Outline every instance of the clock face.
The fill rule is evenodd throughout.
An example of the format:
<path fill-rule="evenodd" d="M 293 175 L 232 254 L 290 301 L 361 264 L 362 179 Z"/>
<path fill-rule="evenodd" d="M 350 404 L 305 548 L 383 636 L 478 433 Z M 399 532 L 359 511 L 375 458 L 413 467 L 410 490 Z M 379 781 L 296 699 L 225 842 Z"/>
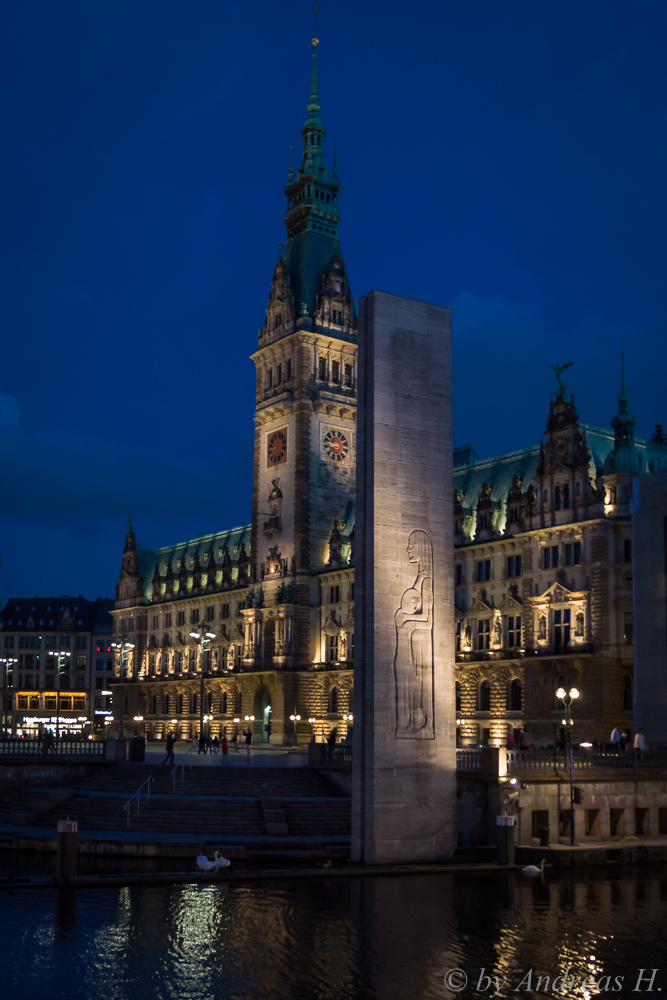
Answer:
<path fill-rule="evenodd" d="M 322 457 L 325 461 L 343 464 L 349 464 L 350 448 L 350 443 L 346 432 L 338 428 L 325 428 L 323 431 L 322 442 Z"/>
<path fill-rule="evenodd" d="M 268 436 L 267 441 L 267 465 L 272 466 L 286 462 L 287 455 L 287 429 L 282 429 L 271 432 Z"/>

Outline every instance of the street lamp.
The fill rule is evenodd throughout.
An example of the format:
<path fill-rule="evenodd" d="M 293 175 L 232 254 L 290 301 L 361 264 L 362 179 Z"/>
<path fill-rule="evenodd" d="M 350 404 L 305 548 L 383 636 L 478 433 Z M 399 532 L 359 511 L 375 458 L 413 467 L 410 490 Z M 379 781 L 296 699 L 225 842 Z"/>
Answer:
<path fill-rule="evenodd" d="M 297 714 L 293 714 L 290 716 L 290 720 L 293 721 L 294 727 L 294 744 L 296 747 L 298 740 L 297 733 L 298 727 L 298 723 L 301 719 L 301 716 Z"/>
<path fill-rule="evenodd" d="M 48 655 L 56 657 L 57 694 L 56 717 L 56 741 L 60 740 L 59 739 L 60 701 L 61 681 L 61 674 L 62 664 L 67 658 L 71 656 L 71 652 L 49 650 Z"/>
<path fill-rule="evenodd" d="M 127 657 L 127 651 L 134 649 L 134 644 L 124 640 L 116 642 L 112 642 L 111 646 L 119 651 L 120 661 L 120 706 L 119 729 L 119 739 L 122 739 L 124 735 L 124 701 L 123 688 L 125 669 L 125 665 Z"/>
<path fill-rule="evenodd" d="M 573 773 L 573 749 L 571 735 L 571 729 L 573 722 L 571 715 L 571 710 L 572 702 L 579 698 L 580 694 L 577 688 L 573 687 L 566 691 L 564 687 L 559 687 L 556 692 L 556 696 L 563 704 L 565 711 L 565 719 L 562 720 L 562 724 L 566 727 L 566 744 L 569 755 L 570 789 L 570 834 L 571 846 L 575 845 L 574 826 L 574 796 Z"/>
<path fill-rule="evenodd" d="M 5 667 L 5 676 L 3 690 L 7 689 L 8 671 L 13 665 L 18 663 L 18 659 L 11 657 L 9 658 L 0 658 L 0 663 L 3 663 Z M 0 725 L 4 731 L 5 712 L 4 711 L 4 699 L 3 699 L 1 720 Z"/>
<path fill-rule="evenodd" d="M 192 638 L 199 642 L 201 647 L 200 652 L 200 714 L 200 741 L 203 739 L 205 718 L 204 711 L 204 656 L 206 647 L 211 641 L 217 637 L 216 634 L 209 630 L 204 631 L 203 627 L 199 632 L 195 629 L 189 633 Z"/>

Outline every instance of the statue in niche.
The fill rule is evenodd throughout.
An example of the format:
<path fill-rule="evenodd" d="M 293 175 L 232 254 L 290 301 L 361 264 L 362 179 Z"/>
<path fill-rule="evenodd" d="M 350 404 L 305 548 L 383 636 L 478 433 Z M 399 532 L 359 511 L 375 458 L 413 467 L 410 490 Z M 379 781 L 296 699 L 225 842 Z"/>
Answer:
<path fill-rule="evenodd" d="M 542 641 L 546 641 L 547 636 L 546 633 L 546 627 L 547 625 L 545 616 L 541 616 L 539 620 L 538 627 L 538 640 Z"/>
<path fill-rule="evenodd" d="M 584 614 L 580 612 L 576 615 L 575 622 L 575 635 L 582 637 L 584 636 Z"/>
<path fill-rule="evenodd" d="M 282 562 L 277 546 L 274 546 L 269 549 L 266 565 L 266 570 L 268 575 L 274 575 L 280 572 L 282 566 Z"/>
<path fill-rule="evenodd" d="M 340 655 L 340 660 L 347 661 L 347 635 L 345 632 L 341 632 L 339 637 Z"/>
<path fill-rule="evenodd" d="M 410 533 L 406 552 L 409 562 L 416 567 L 417 573 L 413 584 L 403 593 L 400 606 L 395 613 L 396 644 L 394 662 L 396 693 L 396 738 L 434 738 L 434 662 L 433 639 L 433 559 L 431 539 L 426 531 L 418 529 Z"/>
<path fill-rule="evenodd" d="M 466 622 L 464 633 L 464 644 L 466 648 L 470 648 L 472 644 L 472 631 L 470 623 Z"/>

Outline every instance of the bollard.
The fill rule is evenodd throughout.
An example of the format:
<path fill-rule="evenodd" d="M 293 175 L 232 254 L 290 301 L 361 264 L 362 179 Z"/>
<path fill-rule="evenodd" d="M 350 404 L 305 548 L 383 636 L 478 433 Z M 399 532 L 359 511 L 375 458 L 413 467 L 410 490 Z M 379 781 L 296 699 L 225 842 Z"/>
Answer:
<path fill-rule="evenodd" d="M 57 854 L 56 877 L 58 881 L 70 881 L 76 877 L 77 861 L 77 842 L 78 822 L 67 820 L 57 822 Z"/>
<path fill-rule="evenodd" d="M 496 817 L 497 849 L 497 863 L 500 865 L 513 865 L 515 862 L 514 839 L 514 834 L 515 818 L 512 816 L 502 815 Z"/>

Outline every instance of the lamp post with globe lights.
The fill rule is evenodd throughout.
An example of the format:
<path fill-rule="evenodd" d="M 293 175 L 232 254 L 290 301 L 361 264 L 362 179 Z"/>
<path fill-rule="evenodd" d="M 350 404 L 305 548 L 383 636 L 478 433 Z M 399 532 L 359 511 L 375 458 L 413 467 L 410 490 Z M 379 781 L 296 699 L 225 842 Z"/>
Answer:
<path fill-rule="evenodd" d="M 580 694 L 577 688 L 573 687 L 568 690 L 560 686 L 556 692 L 556 696 L 563 705 L 565 712 L 565 717 L 561 722 L 566 728 L 566 746 L 569 757 L 570 802 L 570 836 L 571 846 L 575 845 L 574 822 L 574 795 L 573 772 L 573 756 L 572 733 L 571 729 L 573 722 L 571 714 L 572 702 L 579 698 Z"/>
<path fill-rule="evenodd" d="M 61 682 L 61 674 L 62 664 L 67 662 L 67 658 L 71 657 L 71 653 L 66 651 L 56 651 L 50 650 L 47 655 L 55 657 L 57 683 L 56 688 L 57 695 L 56 702 L 56 733 L 55 738 L 57 743 L 60 733 L 60 704 Z"/>
<path fill-rule="evenodd" d="M 119 739 L 123 739 L 124 735 L 124 696 L 123 689 L 126 667 L 126 663 L 128 651 L 134 649 L 134 644 L 124 640 L 119 640 L 111 643 L 111 647 L 119 652 L 120 664 L 120 704 L 119 727 Z"/>
<path fill-rule="evenodd" d="M 290 719 L 293 723 L 294 727 L 294 744 L 296 747 L 298 740 L 298 723 L 301 719 L 301 715 L 297 714 L 290 715 Z"/>
<path fill-rule="evenodd" d="M 200 727 L 199 731 L 200 745 L 201 747 L 201 741 L 204 737 L 204 725 L 208 718 L 204 712 L 204 660 L 206 648 L 218 635 L 202 626 L 199 630 L 195 628 L 189 633 L 191 637 L 200 643 L 200 692 L 199 703 Z"/>
<path fill-rule="evenodd" d="M 4 678 L 3 691 L 8 689 L 8 673 L 10 669 L 13 669 L 13 665 L 19 662 L 17 658 L 13 657 L 2 657 L 0 661 L 4 666 Z M 0 729 L 4 730 L 5 716 L 5 710 L 4 701 L 3 699 L 2 710 L 2 714 L 0 720 Z"/>

